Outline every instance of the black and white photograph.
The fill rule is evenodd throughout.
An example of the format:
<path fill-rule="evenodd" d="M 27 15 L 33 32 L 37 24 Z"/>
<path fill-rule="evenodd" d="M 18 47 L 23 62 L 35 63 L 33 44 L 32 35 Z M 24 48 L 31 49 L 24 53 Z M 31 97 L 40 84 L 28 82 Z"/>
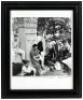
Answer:
<path fill-rule="evenodd" d="M 34 88 L 41 89 L 73 89 L 73 51 L 72 53 L 73 47 L 73 22 L 73 11 L 71 10 L 64 10 L 60 11 L 57 10 L 53 11 L 11 11 L 10 28 L 10 42 L 11 46 L 10 51 L 11 51 L 10 56 L 11 60 L 10 65 L 11 87 L 11 89 L 36 89 Z"/>
<path fill-rule="evenodd" d="M 81 98 L 82 96 L 82 2 L 80 1 L 27 1 L 2 1 L 1 4 L 1 98 L 16 99 L 30 99 L 38 98 L 42 99 L 59 98 Z"/>

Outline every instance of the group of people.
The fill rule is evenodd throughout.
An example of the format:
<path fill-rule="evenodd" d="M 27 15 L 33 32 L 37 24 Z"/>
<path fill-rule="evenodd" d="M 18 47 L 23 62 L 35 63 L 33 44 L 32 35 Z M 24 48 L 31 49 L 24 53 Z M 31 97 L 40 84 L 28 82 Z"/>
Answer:
<path fill-rule="evenodd" d="M 45 51 L 44 53 L 43 47 L 43 43 L 44 42 L 40 41 L 37 43 L 32 45 L 32 47 L 30 51 L 30 61 L 24 61 L 27 63 L 23 63 L 24 65 L 23 69 L 22 67 L 22 72 L 26 74 L 24 75 L 35 75 L 39 76 L 39 75 L 43 74 L 44 71 L 45 73 L 47 68 L 48 70 L 53 72 L 54 71 L 56 70 L 56 62 L 58 61 L 62 67 L 63 71 L 66 72 L 70 73 L 71 71 L 71 70 L 67 65 L 63 63 L 59 56 L 60 56 L 58 52 L 58 46 L 57 42 L 53 41 L 47 41 L 46 44 Z M 67 51 L 69 50 L 69 45 L 68 45 L 65 51 Z M 66 54 L 67 52 L 64 53 Z M 66 42 L 65 44 L 67 44 Z M 27 69 L 26 67 L 27 65 Z"/>
<path fill-rule="evenodd" d="M 48 34 L 48 36 L 47 34 L 45 38 L 44 41 L 45 39 L 44 43 L 41 39 L 38 43 L 34 43 L 31 48 L 29 55 L 30 57 L 30 62 L 29 60 L 25 60 L 25 53 L 22 49 L 18 48 L 17 43 L 13 49 L 14 52 L 15 50 L 15 53 L 19 53 L 21 55 L 22 59 L 22 65 L 23 63 L 21 73 L 23 75 L 35 75 L 39 76 L 40 75 L 44 72 L 46 71 L 46 67 L 49 71 L 55 71 L 56 69 L 56 61 L 60 61 L 58 62 L 62 65 L 60 66 L 63 66 L 63 70 L 69 73 L 70 73 L 71 69 L 65 64 L 64 64 L 60 58 L 62 58 L 59 56 L 63 55 L 62 56 L 66 55 L 66 53 L 70 52 L 70 46 L 68 42 L 68 40 L 64 41 L 55 41 L 55 38 L 53 41 L 53 36 L 52 34 Z M 61 45 L 65 45 L 63 46 L 61 48 Z M 42 45 L 46 44 L 45 45 L 45 46 Z M 15 45 L 15 42 L 14 43 Z"/>

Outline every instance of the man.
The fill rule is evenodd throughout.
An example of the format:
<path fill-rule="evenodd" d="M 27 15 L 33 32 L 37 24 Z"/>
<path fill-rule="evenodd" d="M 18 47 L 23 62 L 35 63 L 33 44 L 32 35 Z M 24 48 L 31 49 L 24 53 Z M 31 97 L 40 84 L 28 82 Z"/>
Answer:
<path fill-rule="evenodd" d="M 13 75 L 18 75 L 21 71 L 22 64 L 22 60 L 26 59 L 25 58 L 25 51 L 24 51 L 20 48 L 19 47 L 19 37 L 16 35 L 14 38 L 14 40 L 12 44 L 11 53 L 12 58 L 13 70 Z"/>
<path fill-rule="evenodd" d="M 55 69 L 55 64 L 54 66 L 56 59 L 56 53 L 55 46 L 53 46 L 57 43 L 55 41 L 51 41 L 47 43 L 46 51 L 45 60 L 45 65 L 48 66 L 51 71 L 54 71 Z"/>
<path fill-rule="evenodd" d="M 29 61 L 25 60 L 23 60 L 23 64 L 21 74 L 19 75 L 29 76 L 34 75 L 34 71 L 35 70 L 31 69 L 31 65 L 29 68 Z"/>
<path fill-rule="evenodd" d="M 18 61 L 22 62 L 23 59 L 24 61 L 25 58 L 25 54 L 24 49 L 23 51 L 20 47 L 19 49 L 19 37 L 17 36 L 15 36 L 13 46 L 14 59 L 14 62 L 18 62 Z M 20 58 L 21 59 L 18 59 L 18 55 Z M 21 60 L 21 61 L 20 61 L 20 60 Z"/>
<path fill-rule="evenodd" d="M 38 77 L 41 73 L 41 65 L 40 60 L 41 62 L 40 58 L 41 60 L 40 56 L 40 52 L 39 52 L 37 44 L 34 44 L 32 47 L 31 51 L 30 52 L 30 58 L 32 65 L 36 70 L 36 75 L 38 75 Z"/>
<path fill-rule="evenodd" d="M 43 36 L 37 36 L 38 38 L 37 44 L 38 46 L 38 50 L 40 51 L 41 59 L 42 62 L 41 63 L 43 71 L 45 67 L 44 66 L 44 60 L 45 48 L 45 41 Z"/>

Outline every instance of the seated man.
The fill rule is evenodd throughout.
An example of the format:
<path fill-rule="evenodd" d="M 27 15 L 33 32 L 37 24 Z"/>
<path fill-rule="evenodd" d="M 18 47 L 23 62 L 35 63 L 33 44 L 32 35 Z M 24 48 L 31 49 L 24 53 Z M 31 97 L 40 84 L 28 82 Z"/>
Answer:
<path fill-rule="evenodd" d="M 12 59 L 13 71 L 13 75 L 17 75 L 21 72 L 22 64 L 22 60 L 26 59 L 25 58 L 25 51 L 20 48 L 19 47 L 19 40 L 18 36 L 15 36 L 14 41 L 12 41 L 11 54 Z"/>
<path fill-rule="evenodd" d="M 21 75 L 28 76 L 34 75 L 34 72 L 32 68 L 31 70 L 31 65 L 29 68 L 29 61 L 25 60 L 23 60 L 23 63 Z"/>
<path fill-rule="evenodd" d="M 41 63 L 41 58 L 38 48 L 37 44 L 34 44 L 32 47 L 31 51 L 30 52 L 30 58 L 32 65 L 36 70 L 36 75 L 40 75 L 41 73 L 41 65 L 40 61 Z"/>
<path fill-rule="evenodd" d="M 20 48 L 19 47 L 19 38 L 16 36 L 14 40 L 13 45 L 12 52 L 14 56 L 14 62 L 18 62 L 18 55 L 20 59 L 19 59 L 22 64 L 22 60 L 26 59 L 25 58 L 25 51 Z"/>

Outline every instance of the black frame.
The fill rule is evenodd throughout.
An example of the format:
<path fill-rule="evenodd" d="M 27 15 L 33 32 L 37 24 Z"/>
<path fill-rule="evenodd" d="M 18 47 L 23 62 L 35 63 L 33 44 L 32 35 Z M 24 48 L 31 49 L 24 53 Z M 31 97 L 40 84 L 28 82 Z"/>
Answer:
<path fill-rule="evenodd" d="M 30 2 L 25 2 L 19 1 L 21 2 L 15 1 L 16 2 L 12 1 L 10 2 L 8 1 L 5 1 L 1 2 L 1 64 L 1 97 L 4 98 L 81 98 L 82 96 L 82 2 L 80 1 L 75 1 L 69 2 L 71 1 L 65 2 L 66 1 L 54 2 L 50 2 L 52 1 L 46 2 L 47 1 L 43 2 L 42 1 L 36 2 L 38 1 Z M 74 33 L 73 40 L 73 44 L 74 48 L 73 52 L 74 56 L 73 64 L 74 68 L 74 72 L 73 76 L 74 78 L 73 83 L 73 87 L 75 87 L 71 90 L 10 90 L 10 69 L 9 71 L 10 65 L 9 67 L 10 61 L 10 41 L 9 43 L 10 37 L 10 10 L 67 10 L 65 9 L 72 10 L 73 10 L 73 35 Z"/>

